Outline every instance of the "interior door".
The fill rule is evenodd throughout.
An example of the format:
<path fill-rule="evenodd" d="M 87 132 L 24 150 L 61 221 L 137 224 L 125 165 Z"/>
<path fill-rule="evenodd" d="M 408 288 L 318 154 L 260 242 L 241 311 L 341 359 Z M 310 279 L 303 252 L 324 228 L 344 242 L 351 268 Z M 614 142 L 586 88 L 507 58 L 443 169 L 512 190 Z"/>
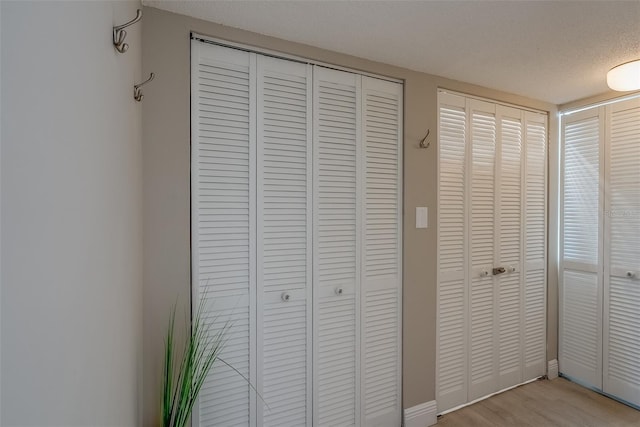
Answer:
<path fill-rule="evenodd" d="M 365 426 L 388 426 L 399 425 L 401 418 L 401 381 L 402 255 L 402 88 L 401 84 L 368 77 L 362 77 L 363 117 L 363 202 L 362 269 L 362 330 L 361 339 L 362 355 L 361 418 Z"/>
<path fill-rule="evenodd" d="M 314 424 L 321 426 L 338 425 L 360 425 L 360 316 L 361 226 L 362 182 L 359 176 L 361 169 L 361 75 L 314 66 L 314 237 Z"/>
<path fill-rule="evenodd" d="M 301 63 L 257 55 L 257 270 L 257 375 L 255 385 L 260 395 L 257 417 L 258 425 L 269 426 L 296 425 L 311 425 L 312 311 L 312 247 L 312 151 L 311 147 L 312 123 L 311 105 L 312 91 L 312 66 Z"/>
<path fill-rule="evenodd" d="M 603 222 L 602 218 L 604 195 L 603 165 L 604 161 L 603 150 L 604 125 L 602 111 L 597 108 L 564 116 L 562 128 L 564 142 L 562 156 L 563 183 L 562 187 L 560 293 L 560 325 L 559 368 L 562 373 L 598 389 L 602 389 L 602 337 L 603 265 L 602 242 Z"/>
<path fill-rule="evenodd" d="M 191 177 L 192 199 L 192 283 L 195 299 L 206 297 L 208 301 L 204 322 L 214 334 L 232 323 L 226 337 L 226 343 L 220 357 L 234 367 L 218 364 L 203 385 L 195 415 L 201 425 L 256 425 L 256 397 L 246 379 L 254 383 L 256 379 L 255 351 L 256 303 L 255 251 L 256 233 L 256 180 L 255 101 L 255 83 L 256 61 L 255 54 L 192 41 L 192 170 Z"/>
<path fill-rule="evenodd" d="M 640 100 L 636 99 L 606 106 L 607 137 L 606 158 L 606 174 L 608 178 L 606 193 L 605 220 L 605 286 L 603 340 L 603 391 L 636 405 L 640 405 L 640 204 Z"/>
<path fill-rule="evenodd" d="M 496 330 L 498 334 L 496 349 L 497 353 L 497 389 L 499 390 L 519 384 L 523 381 L 523 366 L 522 355 L 524 336 L 524 301 L 522 267 L 523 243 L 523 196 L 522 174 L 523 162 L 523 112 L 518 109 L 502 106 L 496 106 L 498 131 L 496 179 L 498 192 L 496 199 L 497 224 L 495 224 L 496 238 L 496 267 L 500 269 L 495 277 L 497 318 Z"/>
<path fill-rule="evenodd" d="M 470 255 L 469 292 L 469 390 L 467 402 L 497 391 L 498 347 L 498 305 L 500 301 L 497 293 L 499 278 L 493 275 L 493 267 L 499 264 L 499 255 L 496 251 L 496 245 L 499 240 L 496 189 L 499 182 L 496 177 L 498 170 L 496 166 L 497 142 L 496 105 L 492 103 L 469 99 L 467 103 L 470 119 L 470 139 L 471 149 L 470 180 L 467 184 L 470 189 L 470 233 L 469 237 Z"/>

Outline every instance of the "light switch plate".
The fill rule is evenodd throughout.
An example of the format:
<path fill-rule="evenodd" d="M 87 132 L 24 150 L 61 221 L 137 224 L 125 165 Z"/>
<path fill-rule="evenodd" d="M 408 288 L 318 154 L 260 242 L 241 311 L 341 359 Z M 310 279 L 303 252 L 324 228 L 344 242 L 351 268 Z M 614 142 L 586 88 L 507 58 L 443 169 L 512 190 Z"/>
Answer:
<path fill-rule="evenodd" d="M 428 226 L 428 208 L 426 207 L 416 207 L 416 228 L 427 228 Z"/>

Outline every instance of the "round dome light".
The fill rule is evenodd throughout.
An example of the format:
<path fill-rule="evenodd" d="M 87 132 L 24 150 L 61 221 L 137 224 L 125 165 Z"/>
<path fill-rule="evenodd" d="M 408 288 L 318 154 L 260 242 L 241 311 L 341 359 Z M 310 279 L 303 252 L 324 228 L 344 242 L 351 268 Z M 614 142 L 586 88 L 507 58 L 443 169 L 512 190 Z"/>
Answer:
<path fill-rule="evenodd" d="M 607 74 L 607 84 L 612 90 L 619 91 L 631 91 L 640 89 L 640 59 L 619 65 L 611 69 Z"/>

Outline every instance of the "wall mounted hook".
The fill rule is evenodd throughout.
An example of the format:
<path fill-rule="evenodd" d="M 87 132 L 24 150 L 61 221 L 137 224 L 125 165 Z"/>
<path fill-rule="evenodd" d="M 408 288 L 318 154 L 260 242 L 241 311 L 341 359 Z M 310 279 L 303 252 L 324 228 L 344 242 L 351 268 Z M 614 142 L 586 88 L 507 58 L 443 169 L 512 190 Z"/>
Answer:
<path fill-rule="evenodd" d="M 137 13 L 135 18 L 128 22 L 119 26 L 113 26 L 113 43 L 115 48 L 118 52 L 122 53 L 126 52 L 129 46 L 128 44 L 124 42 L 127 34 L 124 28 L 128 27 L 138 22 L 142 19 L 142 10 L 137 8 Z"/>
<path fill-rule="evenodd" d="M 139 102 L 143 100 L 144 96 L 142 92 L 141 87 L 146 84 L 153 80 L 155 76 L 155 73 L 150 73 L 150 77 L 146 80 L 140 84 L 134 85 L 134 99 Z"/>
<path fill-rule="evenodd" d="M 427 133 L 424 137 L 419 143 L 419 147 L 422 148 L 429 148 L 430 144 L 430 142 L 425 143 L 427 139 L 427 138 L 430 134 L 430 129 L 428 129 Z"/>

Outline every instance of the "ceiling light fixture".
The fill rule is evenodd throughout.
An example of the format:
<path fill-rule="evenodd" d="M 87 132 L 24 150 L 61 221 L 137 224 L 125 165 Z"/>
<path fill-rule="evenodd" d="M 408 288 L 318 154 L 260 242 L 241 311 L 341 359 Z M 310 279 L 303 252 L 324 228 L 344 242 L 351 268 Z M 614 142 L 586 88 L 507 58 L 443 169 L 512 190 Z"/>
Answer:
<path fill-rule="evenodd" d="M 607 84 L 612 90 L 619 91 L 631 91 L 640 89 L 640 59 L 632 61 L 617 66 L 611 69 L 607 74 Z"/>

